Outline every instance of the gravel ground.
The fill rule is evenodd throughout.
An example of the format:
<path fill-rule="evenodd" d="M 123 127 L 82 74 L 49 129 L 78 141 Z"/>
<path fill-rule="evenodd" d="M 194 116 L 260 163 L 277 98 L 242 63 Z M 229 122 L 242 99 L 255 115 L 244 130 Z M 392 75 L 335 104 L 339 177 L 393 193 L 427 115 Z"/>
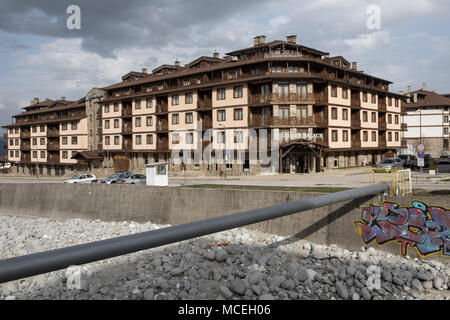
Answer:
<path fill-rule="evenodd" d="M 334 246 L 324 246 L 302 240 L 294 242 L 287 238 L 239 228 L 196 239 L 63 270 L 7 283 L 0 285 L 0 300 L 31 299 L 133 299 L 157 300 L 178 299 L 241 299 L 245 300 L 312 299 L 330 300 L 341 299 L 365 300 L 396 299 L 450 299 L 450 264 L 444 264 L 432 260 L 412 259 L 384 253 L 373 248 L 362 248 L 356 253 Z M 0 215 L 0 259 L 129 234 L 166 227 L 150 223 L 88 221 L 79 219 L 60 221 L 43 218 L 19 217 Z M 373 289 L 374 279 L 380 279 L 379 286 Z"/>

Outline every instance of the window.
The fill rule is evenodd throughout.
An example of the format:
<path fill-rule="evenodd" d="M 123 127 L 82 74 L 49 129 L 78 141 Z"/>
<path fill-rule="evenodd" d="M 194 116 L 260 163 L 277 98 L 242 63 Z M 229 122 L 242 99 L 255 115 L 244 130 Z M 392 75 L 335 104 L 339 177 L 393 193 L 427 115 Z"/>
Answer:
<path fill-rule="evenodd" d="M 9 140 L 9 145 L 12 146 L 14 145 L 14 140 L 12 139 Z"/>
<path fill-rule="evenodd" d="M 64 159 L 68 159 L 68 152 L 67 151 L 63 151 L 62 154 L 62 158 Z"/>
<path fill-rule="evenodd" d="M 225 110 L 218 110 L 217 113 L 217 121 L 225 121 L 226 119 L 226 114 Z"/>
<path fill-rule="evenodd" d="M 233 113 L 234 115 L 234 120 L 243 120 L 243 109 L 241 108 L 236 108 Z"/>
<path fill-rule="evenodd" d="M 38 139 L 34 138 L 33 137 L 32 142 L 33 145 L 37 145 L 37 140 Z"/>
<path fill-rule="evenodd" d="M 443 121 L 444 123 L 448 123 L 449 121 L 449 116 L 443 116 Z"/>
<path fill-rule="evenodd" d="M 225 143 L 225 132 L 221 131 L 220 130 L 217 134 L 217 139 L 218 143 Z"/>
<path fill-rule="evenodd" d="M 372 93 L 371 96 L 371 101 L 374 105 L 376 102 L 376 95 Z"/>
<path fill-rule="evenodd" d="M 243 143 L 243 132 L 241 131 L 235 131 L 234 134 L 234 143 Z"/>
<path fill-rule="evenodd" d="M 18 146 L 19 144 L 19 139 L 15 139 L 15 145 Z"/>
<path fill-rule="evenodd" d="M 150 98 L 146 100 L 146 107 L 148 108 L 152 108 L 153 104 L 153 99 Z"/>
<path fill-rule="evenodd" d="M 332 142 L 337 142 L 338 140 L 338 131 L 336 130 L 332 130 Z"/>
<path fill-rule="evenodd" d="M 186 93 L 185 96 L 185 103 L 188 104 L 189 104 L 193 103 L 193 94 L 191 93 Z"/>
<path fill-rule="evenodd" d="M 282 72 L 282 67 L 280 66 L 272 66 L 272 67 L 271 71 L 274 72 Z"/>
<path fill-rule="evenodd" d="M 299 83 L 296 85 L 297 93 L 298 95 L 302 96 L 306 96 L 307 94 L 307 84 L 305 83 Z"/>
<path fill-rule="evenodd" d="M 141 127 L 141 117 L 136 117 L 135 120 L 135 127 Z"/>
<path fill-rule="evenodd" d="M 63 145 L 67 145 L 67 140 L 68 142 L 67 137 L 62 137 L 62 143 Z"/>
<path fill-rule="evenodd" d="M 172 124 L 179 124 L 179 114 L 172 114 Z"/>
<path fill-rule="evenodd" d="M 388 114 L 388 124 L 392 124 L 392 115 L 390 114 Z"/>
<path fill-rule="evenodd" d="M 397 132 L 395 132 L 395 141 L 397 141 L 398 143 L 399 139 L 399 133 Z"/>
<path fill-rule="evenodd" d="M 334 168 L 338 168 L 339 166 L 339 160 L 338 156 L 334 156 L 334 158 L 333 162 Z"/>
<path fill-rule="evenodd" d="M 173 133 L 172 136 L 172 143 L 175 144 L 179 144 L 180 140 L 179 135 L 179 133 Z"/>
<path fill-rule="evenodd" d="M 342 111 L 342 119 L 344 120 L 348 120 L 348 109 L 343 108 Z"/>
<path fill-rule="evenodd" d="M 10 151 L 10 157 L 14 157 L 14 151 Z"/>
<path fill-rule="evenodd" d="M 105 138 L 105 145 L 110 145 L 110 138 L 111 137 L 107 136 Z"/>
<path fill-rule="evenodd" d="M 377 140 L 377 132 L 376 131 L 372 131 L 371 133 L 372 137 L 371 138 L 372 142 L 376 142 Z"/>
<path fill-rule="evenodd" d="M 105 107 L 105 111 L 103 112 L 108 113 L 109 113 L 110 108 L 109 104 L 106 104 Z"/>
<path fill-rule="evenodd" d="M 348 130 L 344 130 L 342 131 L 343 135 L 343 142 L 348 142 Z"/>
<path fill-rule="evenodd" d="M 367 142 L 368 140 L 368 131 L 363 131 L 363 141 Z"/>
<path fill-rule="evenodd" d="M 45 130 L 45 125 L 41 125 L 40 128 L 40 132 L 44 132 Z"/>
<path fill-rule="evenodd" d="M 299 67 L 297 66 L 289 66 L 288 71 L 289 72 L 299 72 Z"/>
<path fill-rule="evenodd" d="M 222 100 L 226 99 L 226 89 L 224 88 L 220 88 L 218 89 L 217 90 L 217 100 Z"/>
<path fill-rule="evenodd" d="M 119 128 L 119 119 L 115 119 L 114 122 L 114 128 Z"/>
<path fill-rule="evenodd" d="M 332 107 L 331 110 L 331 119 L 336 120 L 337 118 L 337 109 L 336 107 Z"/>
<path fill-rule="evenodd" d="M 392 132 L 388 132 L 388 141 L 392 141 Z"/>
<path fill-rule="evenodd" d="M 228 75 L 228 79 L 237 79 L 237 72 L 235 71 L 231 71 L 233 72 L 229 72 Z"/>
<path fill-rule="evenodd" d="M 137 110 L 141 109 L 141 100 L 136 100 L 135 103 L 135 109 Z"/>
<path fill-rule="evenodd" d="M 376 112 L 371 112 L 371 121 L 372 123 L 376 123 L 377 119 L 377 117 Z"/>
<path fill-rule="evenodd" d="M 331 86 L 331 97 L 337 97 L 337 86 Z"/>
<path fill-rule="evenodd" d="M 19 151 L 15 151 L 15 157 L 18 158 L 19 156 Z"/>
<path fill-rule="evenodd" d="M 296 112 L 297 119 L 298 118 L 306 118 L 307 116 L 307 106 L 301 106 L 297 105 Z"/>
<path fill-rule="evenodd" d="M 37 132 L 37 126 L 32 126 L 32 132 L 35 133 Z"/>
<path fill-rule="evenodd" d="M 394 99 L 395 101 L 395 107 L 399 107 L 399 100 L 398 99 Z"/>
<path fill-rule="evenodd" d="M 399 124 L 399 116 L 397 115 L 395 115 L 395 124 Z"/>
<path fill-rule="evenodd" d="M 146 119 L 146 124 L 147 126 L 151 126 L 153 125 L 153 121 L 152 116 L 147 116 Z"/>
<path fill-rule="evenodd" d="M 149 144 L 153 144 L 153 136 L 152 134 L 148 134 L 147 136 L 146 134 L 146 143 Z"/>
<path fill-rule="evenodd" d="M 190 124 L 193 123 L 193 114 L 191 111 L 190 113 L 186 113 L 185 116 L 185 122 L 186 124 Z"/>
<path fill-rule="evenodd" d="M 443 129 L 443 133 L 444 135 L 448 135 L 449 131 L 449 128 L 448 127 L 444 127 Z"/>
<path fill-rule="evenodd" d="M 119 112 L 119 103 L 115 103 L 114 106 L 114 112 Z"/>
<path fill-rule="evenodd" d="M 193 133 L 186 133 L 185 138 L 186 144 L 193 144 Z"/>
<path fill-rule="evenodd" d="M 363 95 L 363 102 L 368 102 L 368 98 L 367 93 L 364 92 Z"/>
<path fill-rule="evenodd" d="M 77 123 L 76 122 L 72 122 L 71 125 L 71 130 L 77 130 Z"/>
<path fill-rule="evenodd" d="M 233 97 L 236 98 L 242 98 L 243 96 L 243 87 L 241 86 L 237 86 L 233 88 Z"/>
<path fill-rule="evenodd" d="M 392 106 L 392 97 L 389 97 L 388 100 L 388 106 Z"/>
<path fill-rule="evenodd" d="M 289 119 L 289 106 L 280 106 L 279 109 L 279 118 L 284 120 Z"/>
<path fill-rule="evenodd" d="M 136 145 L 141 145 L 142 143 L 142 136 L 140 135 L 136 135 L 135 137 L 135 141 Z"/>
<path fill-rule="evenodd" d="M 183 86 L 185 86 L 185 87 L 190 85 L 190 81 L 188 80 L 183 80 Z"/>
<path fill-rule="evenodd" d="M 348 99 L 348 90 L 347 88 L 343 88 L 342 91 L 342 98 L 344 99 Z"/>
<path fill-rule="evenodd" d="M 110 120 L 105 120 L 105 129 L 109 129 L 110 127 Z"/>
<path fill-rule="evenodd" d="M 78 140 L 76 136 L 74 137 L 72 137 L 71 140 L 72 145 L 77 145 Z"/>
<path fill-rule="evenodd" d="M 41 151 L 41 158 L 45 158 L 45 151 Z"/>
<path fill-rule="evenodd" d="M 368 112 L 367 111 L 363 111 L 363 122 L 368 122 Z"/>
<path fill-rule="evenodd" d="M 40 138 L 40 145 L 45 145 L 45 138 Z"/>
<path fill-rule="evenodd" d="M 179 105 L 179 96 L 177 95 L 172 95 L 172 105 Z"/>
<path fill-rule="evenodd" d="M 119 145 L 120 143 L 120 136 L 114 136 L 114 145 Z"/>

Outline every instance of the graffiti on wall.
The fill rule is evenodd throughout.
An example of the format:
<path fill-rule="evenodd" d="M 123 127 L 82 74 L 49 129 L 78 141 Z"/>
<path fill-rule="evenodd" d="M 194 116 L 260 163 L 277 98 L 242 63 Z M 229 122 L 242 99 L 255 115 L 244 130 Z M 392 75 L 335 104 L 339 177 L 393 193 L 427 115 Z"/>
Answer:
<path fill-rule="evenodd" d="M 355 221 L 356 228 L 360 234 L 363 241 L 366 245 L 375 240 L 377 244 L 382 245 L 392 241 L 397 241 L 400 245 L 402 255 L 407 255 L 408 246 L 416 249 L 422 257 L 439 252 L 444 256 L 450 257 L 450 209 L 437 206 L 430 206 L 421 201 L 412 201 L 410 206 L 401 207 L 398 203 L 386 201 L 380 206 L 371 204 L 367 207 L 362 207 L 361 221 Z"/>

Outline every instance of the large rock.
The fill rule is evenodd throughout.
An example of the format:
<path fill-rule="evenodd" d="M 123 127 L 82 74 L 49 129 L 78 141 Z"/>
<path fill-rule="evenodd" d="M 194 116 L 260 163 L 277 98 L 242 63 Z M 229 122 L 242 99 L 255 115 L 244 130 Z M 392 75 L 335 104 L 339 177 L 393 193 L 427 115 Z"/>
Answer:
<path fill-rule="evenodd" d="M 345 300 L 349 299 L 349 294 L 346 286 L 343 282 L 339 281 L 337 281 L 335 286 L 336 290 L 336 291 L 341 298 Z"/>

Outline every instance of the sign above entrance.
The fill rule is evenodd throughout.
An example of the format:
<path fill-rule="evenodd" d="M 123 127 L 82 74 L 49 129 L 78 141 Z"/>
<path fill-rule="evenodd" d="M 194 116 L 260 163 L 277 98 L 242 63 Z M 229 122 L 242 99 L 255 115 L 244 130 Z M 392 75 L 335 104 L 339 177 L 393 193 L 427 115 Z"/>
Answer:
<path fill-rule="evenodd" d="M 303 132 L 289 133 L 291 132 L 283 132 L 282 134 L 282 138 L 285 140 L 293 140 L 300 139 L 311 140 L 313 141 L 317 139 L 323 139 L 323 134 L 311 134 Z"/>

